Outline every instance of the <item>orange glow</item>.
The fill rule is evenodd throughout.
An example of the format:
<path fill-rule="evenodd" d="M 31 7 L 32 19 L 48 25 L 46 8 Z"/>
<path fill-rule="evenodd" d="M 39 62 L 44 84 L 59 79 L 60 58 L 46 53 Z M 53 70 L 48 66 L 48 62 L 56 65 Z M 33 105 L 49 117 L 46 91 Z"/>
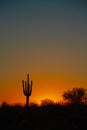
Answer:
<path fill-rule="evenodd" d="M 32 79 L 33 81 L 33 86 L 32 95 L 30 97 L 30 102 L 32 102 L 39 103 L 40 105 L 41 100 L 46 99 L 50 99 L 56 102 L 64 100 L 62 98 L 62 96 L 63 92 L 69 89 L 69 88 L 78 87 L 86 87 L 86 81 L 70 77 L 66 76 L 66 77 L 59 76 L 55 74 L 56 75 L 52 74 L 54 75 L 47 74 L 49 75 L 33 75 L 31 78 L 31 74 L 30 76 L 30 80 Z M 25 104 L 26 98 L 23 94 L 22 81 L 22 79 L 26 80 L 26 75 L 22 76 L 18 75 L 20 76 L 14 78 L 14 79 L 9 80 L 5 81 L 7 80 L 1 82 L 2 89 L 1 90 L 1 94 L 0 102 L 1 104 L 4 100 L 5 101 L 10 104 L 17 104 L 15 103 Z"/>

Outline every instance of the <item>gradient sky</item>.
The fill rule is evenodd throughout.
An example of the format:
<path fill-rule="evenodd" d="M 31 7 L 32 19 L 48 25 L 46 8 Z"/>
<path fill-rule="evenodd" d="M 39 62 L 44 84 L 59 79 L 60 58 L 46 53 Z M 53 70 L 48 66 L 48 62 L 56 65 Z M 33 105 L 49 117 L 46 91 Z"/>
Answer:
<path fill-rule="evenodd" d="M 25 79 L 28 72 L 30 75 L 30 77 L 33 81 L 33 90 L 32 95 L 30 98 L 31 102 L 38 102 L 45 98 L 49 98 L 56 101 L 62 100 L 62 93 L 70 88 L 77 87 L 83 87 L 87 88 L 87 4 L 86 0 L 13 0 L 1 0 L 0 3 L 0 104 L 4 101 L 11 104 L 18 103 L 25 103 L 25 98 L 22 91 L 22 79 Z"/>

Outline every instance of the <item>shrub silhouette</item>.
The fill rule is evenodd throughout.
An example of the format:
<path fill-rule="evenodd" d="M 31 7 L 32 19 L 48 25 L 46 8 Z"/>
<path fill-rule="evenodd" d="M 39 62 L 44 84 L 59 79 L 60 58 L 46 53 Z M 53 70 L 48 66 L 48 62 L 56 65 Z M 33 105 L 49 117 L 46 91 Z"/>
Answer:
<path fill-rule="evenodd" d="M 9 104 L 5 101 L 3 101 L 1 105 L 2 109 L 3 108 L 9 107 Z"/>
<path fill-rule="evenodd" d="M 69 103 L 74 104 L 80 104 L 85 102 L 87 98 L 87 96 L 86 89 L 82 88 L 74 88 L 71 90 L 69 90 L 63 93 L 63 95 L 62 95 L 64 99 L 65 100 Z"/>
<path fill-rule="evenodd" d="M 53 104 L 55 104 L 53 100 L 49 99 L 43 99 L 45 100 L 41 100 L 41 106 L 55 105 Z"/>

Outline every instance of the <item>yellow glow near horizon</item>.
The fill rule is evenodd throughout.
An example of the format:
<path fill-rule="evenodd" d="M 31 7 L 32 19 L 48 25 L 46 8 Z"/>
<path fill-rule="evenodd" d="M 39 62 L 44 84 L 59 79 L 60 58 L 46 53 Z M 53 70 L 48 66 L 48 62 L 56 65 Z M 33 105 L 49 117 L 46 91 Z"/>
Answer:
<path fill-rule="evenodd" d="M 76 87 L 85 87 L 86 89 L 87 84 L 86 80 L 80 80 L 80 78 L 74 78 L 70 77 L 72 78 L 65 76 L 67 77 L 64 77 L 60 76 L 60 77 L 55 74 L 56 75 L 48 75 L 44 76 L 44 75 L 39 76 L 33 75 L 32 78 L 30 74 L 30 81 L 31 79 L 33 80 L 33 84 L 32 95 L 30 97 L 30 102 L 34 102 L 40 104 L 41 102 L 41 100 L 48 99 L 50 99 L 56 102 L 62 101 L 62 96 L 63 92 L 71 88 Z M 26 98 L 23 94 L 22 81 L 22 79 L 26 80 L 26 75 L 22 76 L 20 74 L 17 78 L 15 77 L 14 79 L 5 81 L 5 82 L 3 81 L 1 85 L 3 89 L 1 89 L 2 93 L 1 91 L 0 105 L 3 101 L 5 101 L 10 104 L 15 104 L 19 103 L 21 104 L 25 104 L 26 100 Z"/>

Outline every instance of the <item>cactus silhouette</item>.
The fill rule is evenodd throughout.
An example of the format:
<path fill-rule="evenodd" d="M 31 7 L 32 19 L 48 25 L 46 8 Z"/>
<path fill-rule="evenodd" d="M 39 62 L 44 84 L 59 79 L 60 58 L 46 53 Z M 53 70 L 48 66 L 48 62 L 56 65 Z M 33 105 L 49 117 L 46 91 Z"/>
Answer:
<path fill-rule="evenodd" d="M 23 92 L 26 97 L 26 107 L 30 106 L 29 105 L 29 97 L 31 96 L 32 90 L 32 79 L 30 84 L 29 82 L 29 74 L 27 74 L 27 81 L 22 80 Z"/>

